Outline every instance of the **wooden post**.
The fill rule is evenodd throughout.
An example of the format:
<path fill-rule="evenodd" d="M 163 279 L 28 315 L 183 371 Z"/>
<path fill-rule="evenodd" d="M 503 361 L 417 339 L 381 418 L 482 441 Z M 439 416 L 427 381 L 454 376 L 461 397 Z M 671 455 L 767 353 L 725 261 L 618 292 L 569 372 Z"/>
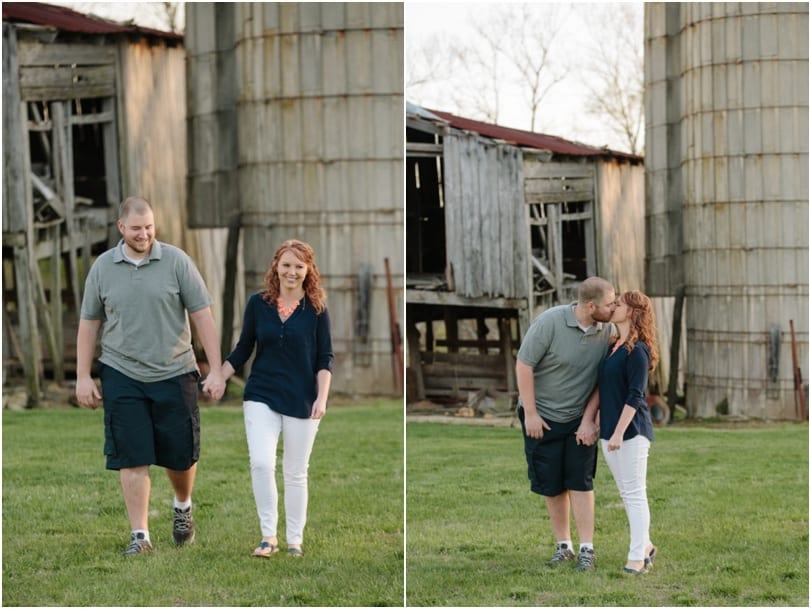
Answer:
<path fill-rule="evenodd" d="M 230 352 L 232 347 L 234 306 L 237 266 L 238 248 L 242 215 L 238 212 L 231 216 L 228 226 L 228 232 L 226 248 L 225 271 L 223 294 L 223 312 L 221 338 L 221 354 L 224 359 Z"/>
<path fill-rule="evenodd" d="M 62 287 L 61 224 L 56 224 L 50 228 L 53 249 L 51 260 L 50 295 L 50 313 L 54 343 L 57 348 L 52 354 L 54 370 L 54 379 L 57 383 L 61 383 L 65 380 L 63 315 L 62 308 Z"/>
<path fill-rule="evenodd" d="M 65 222 L 69 261 L 69 275 L 74 307 L 78 319 L 81 306 L 80 281 L 78 265 L 77 249 L 82 245 L 77 243 L 76 234 L 74 185 L 72 155 L 72 128 L 70 124 L 70 102 L 60 102 L 56 101 L 51 103 L 53 126 L 54 152 L 54 166 L 57 190 L 65 206 Z"/>
<path fill-rule="evenodd" d="M 32 289 L 41 326 L 40 327 L 45 336 L 46 345 L 50 354 L 55 375 L 58 380 L 64 379 L 63 351 L 63 346 L 61 342 L 57 342 L 57 337 L 51 317 L 50 307 L 45 294 L 43 282 L 39 269 L 39 265 L 37 259 L 31 259 L 31 273 L 30 278 Z"/>
<path fill-rule="evenodd" d="M 40 337 L 36 321 L 35 298 L 31 277 L 31 265 L 30 244 L 26 243 L 14 247 L 15 284 L 17 291 L 18 316 L 23 357 L 22 365 L 24 369 L 29 408 L 38 406 L 41 392 L 41 381 L 42 373 L 41 360 Z"/>
<path fill-rule="evenodd" d="M 548 204 L 546 207 L 548 218 L 548 252 L 550 263 L 550 269 L 555 278 L 556 292 L 555 302 L 559 304 L 563 302 L 564 295 L 563 284 L 562 225 L 560 210 L 558 204 Z"/>
<path fill-rule="evenodd" d="M 404 372 L 403 368 L 404 364 L 401 346 L 401 341 L 400 328 L 397 315 L 397 309 L 393 290 L 389 259 L 385 257 L 384 261 L 386 274 L 388 305 L 389 303 L 390 330 L 392 346 L 393 365 L 395 368 L 394 375 L 394 379 L 400 392 L 402 393 L 404 380 L 403 377 Z"/>
<path fill-rule="evenodd" d="M 515 377 L 515 361 L 512 351 L 512 335 L 511 320 L 507 317 L 499 318 L 499 337 L 501 344 L 501 351 L 504 359 L 507 388 L 511 396 L 517 392 L 517 385 Z"/>
<path fill-rule="evenodd" d="M 795 396 L 795 403 L 798 409 L 799 420 L 804 421 L 806 417 L 805 399 L 803 387 L 801 371 L 799 363 L 799 358 L 795 334 L 794 324 L 794 320 L 790 319 L 790 325 L 792 352 L 792 356 Z"/>
<path fill-rule="evenodd" d="M 408 354 L 409 366 L 412 371 L 416 387 L 412 389 L 417 400 L 422 400 L 426 398 L 425 385 L 419 343 L 419 333 L 414 323 L 410 322 L 407 326 L 407 330 L 406 334 Z"/>
<path fill-rule="evenodd" d="M 30 156 L 28 142 L 27 115 L 27 104 L 21 98 L 17 57 L 16 30 L 14 24 L 3 22 L 2 66 L 3 99 L 7 102 L 3 110 L 3 168 L 4 176 L 2 192 L 3 245 L 13 247 L 14 267 L 14 278 L 17 300 L 17 321 L 19 325 L 19 342 L 29 407 L 39 405 L 41 382 L 41 368 L 40 345 L 30 272 L 33 256 L 33 199 L 30 180 Z"/>
<path fill-rule="evenodd" d="M 672 326 L 670 352 L 670 364 L 668 386 L 667 403 L 671 413 L 676 413 L 677 391 L 681 335 L 682 319 L 682 313 L 685 294 L 685 290 L 684 286 L 679 286 L 676 293 Z M 688 410 L 688 417 L 690 413 L 689 404 L 685 404 Z M 673 422 L 675 418 L 671 417 L 670 421 Z"/>

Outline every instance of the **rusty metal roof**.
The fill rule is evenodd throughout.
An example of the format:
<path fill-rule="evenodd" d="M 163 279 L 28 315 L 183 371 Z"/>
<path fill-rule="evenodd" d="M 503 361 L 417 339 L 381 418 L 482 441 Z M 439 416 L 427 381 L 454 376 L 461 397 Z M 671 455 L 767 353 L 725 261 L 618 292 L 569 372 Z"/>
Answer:
<path fill-rule="evenodd" d="M 2 17 L 4 21 L 33 24 L 50 27 L 67 32 L 91 34 L 137 34 L 145 36 L 162 38 L 179 42 L 183 41 L 183 35 L 132 25 L 122 24 L 96 17 L 82 14 L 66 7 L 40 3 L 18 2 L 2 2 Z"/>
<path fill-rule="evenodd" d="M 432 109 L 428 111 L 446 121 L 451 127 L 472 132 L 515 145 L 549 151 L 556 154 L 575 156 L 607 156 L 621 158 L 636 162 L 643 162 L 643 157 L 609 149 L 590 146 L 564 139 L 560 137 L 510 128 L 478 121 L 457 116 L 450 113 Z"/>

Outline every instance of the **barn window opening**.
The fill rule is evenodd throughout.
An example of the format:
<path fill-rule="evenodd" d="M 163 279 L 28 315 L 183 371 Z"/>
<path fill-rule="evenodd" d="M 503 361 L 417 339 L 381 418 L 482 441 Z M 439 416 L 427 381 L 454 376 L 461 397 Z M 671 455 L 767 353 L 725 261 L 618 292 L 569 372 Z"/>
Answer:
<path fill-rule="evenodd" d="M 406 190 L 407 194 L 406 215 L 406 273 L 411 276 L 420 275 L 444 276 L 446 265 L 446 245 L 444 203 L 442 179 L 441 145 L 437 135 L 409 128 L 406 133 L 409 146 L 406 165 Z"/>

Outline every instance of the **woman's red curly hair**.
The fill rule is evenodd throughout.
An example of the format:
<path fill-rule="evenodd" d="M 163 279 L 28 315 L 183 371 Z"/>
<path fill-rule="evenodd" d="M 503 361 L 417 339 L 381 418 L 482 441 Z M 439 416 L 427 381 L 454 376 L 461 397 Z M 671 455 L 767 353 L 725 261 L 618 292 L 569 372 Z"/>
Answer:
<path fill-rule="evenodd" d="M 319 315 L 326 309 L 325 292 L 320 285 L 320 275 L 315 262 L 315 253 L 309 244 L 298 240 L 292 239 L 283 242 L 276 250 L 269 269 L 264 276 L 264 287 L 263 300 L 274 305 L 280 294 L 280 284 L 278 274 L 279 259 L 284 253 L 289 251 L 305 264 L 307 269 L 303 285 L 304 292 Z"/>
<path fill-rule="evenodd" d="M 638 291 L 629 291 L 622 294 L 620 300 L 628 306 L 628 317 L 630 321 L 630 331 L 625 343 L 627 350 L 631 351 L 638 340 L 644 341 L 648 348 L 650 355 L 649 371 L 653 371 L 659 360 L 659 351 L 656 335 L 655 318 L 652 303 L 649 297 Z"/>

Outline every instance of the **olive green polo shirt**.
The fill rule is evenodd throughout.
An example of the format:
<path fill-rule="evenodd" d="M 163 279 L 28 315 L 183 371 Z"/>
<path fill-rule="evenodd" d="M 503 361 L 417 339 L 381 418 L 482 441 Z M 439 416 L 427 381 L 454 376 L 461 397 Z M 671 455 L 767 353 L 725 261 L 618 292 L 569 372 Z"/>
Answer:
<path fill-rule="evenodd" d="M 97 258 L 87 276 L 81 310 L 81 319 L 102 321 L 101 350 L 99 361 L 136 380 L 152 382 L 168 379 L 197 369 L 196 358 L 191 345 L 191 332 L 187 311 L 192 313 L 212 305 L 212 300 L 201 276 L 190 257 L 179 248 L 154 240 L 148 259 L 137 266 L 124 257 L 121 242 Z"/>
<path fill-rule="evenodd" d="M 596 385 L 599 364 L 607 353 L 611 331 L 611 323 L 597 323 L 584 331 L 579 325 L 574 315 L 574 303 L 554 307 L 546 310 L 533 320 L 523 340 L 518 353 L 518 360 L 533 368 L 534 377 L 536 409 L 541 417 L 559 423 L 565 423 L 582 416 L 587 402 Z"/>

